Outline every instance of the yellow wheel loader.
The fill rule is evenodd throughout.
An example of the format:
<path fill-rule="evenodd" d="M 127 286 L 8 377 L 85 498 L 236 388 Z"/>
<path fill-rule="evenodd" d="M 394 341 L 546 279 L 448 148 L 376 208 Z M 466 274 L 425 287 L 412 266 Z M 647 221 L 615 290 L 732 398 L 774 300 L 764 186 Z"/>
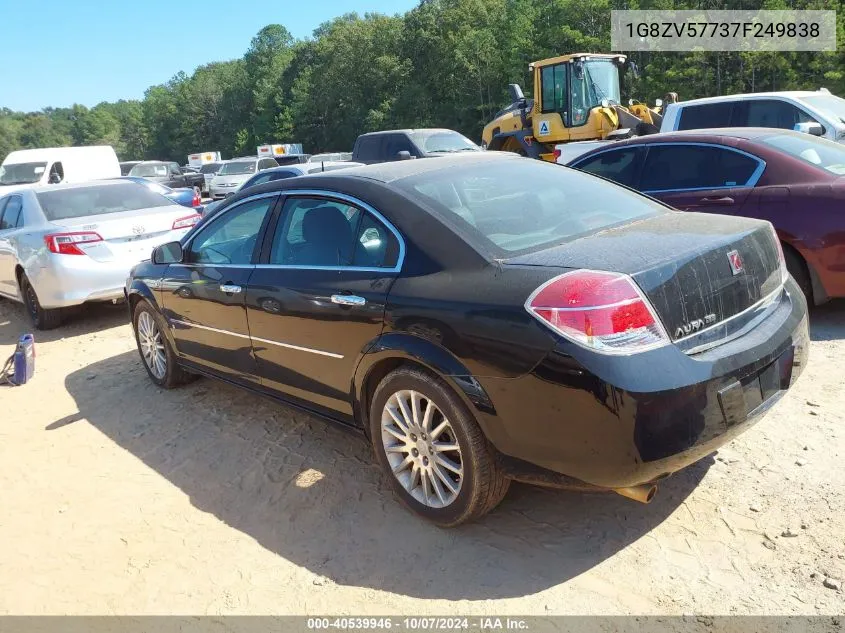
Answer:
<path fill-rule="evenodd" d="M 591 140 L 614 140 L 658 132 L 662 122 L 661 109 L 663 102 L 659 100 L 654 108 L 632 101 L 627 108 L 620 104 L 620 71 L 627 67 L 625 55 L 579 53 L 541 60 L 528 65 L 534 80 L 533 100 L 525 98 L 519 85 L 510 83 L 509 88 L 512 103 L 498 113 L 494 119 L 484 127 L 481 145 L 490 150 L 512 151 L 530 157 L 555 161 L 554 146 L 560 143 Z M 665 97 L 672 103 L 678 99 L 674 92 Z"/>

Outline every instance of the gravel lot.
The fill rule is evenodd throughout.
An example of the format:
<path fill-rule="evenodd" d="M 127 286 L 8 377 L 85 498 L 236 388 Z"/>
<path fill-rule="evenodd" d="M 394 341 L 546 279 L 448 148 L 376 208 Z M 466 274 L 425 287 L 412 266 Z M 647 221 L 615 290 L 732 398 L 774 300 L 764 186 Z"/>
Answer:
<path fill-rule="evenodd" d="M 206 378 L 171 393 L 154 387 L 143 371 L 123 306 L 92 307 L 61 329 L 38 335 L 36 380 L 21 388 L 0 387 L 0 613 L 55 614 L 398 614 L 403 613 L 536 614 L 842 614 L 845 605 L 845 469 L 845 301 L 812 312 L 810 364 L 797 385 L 762 422 L 711 457 L 665 481 L 650 507 L 613 495 L 587 495 L 514 485 L 501 507 L 479 523 L 447 532 L 412 517 L 395 501 L 363 441 L 321 421 Z M 28 329 L 21 306 L 0 299 L 0 356 L 8 357 L 18 336 Z"/>

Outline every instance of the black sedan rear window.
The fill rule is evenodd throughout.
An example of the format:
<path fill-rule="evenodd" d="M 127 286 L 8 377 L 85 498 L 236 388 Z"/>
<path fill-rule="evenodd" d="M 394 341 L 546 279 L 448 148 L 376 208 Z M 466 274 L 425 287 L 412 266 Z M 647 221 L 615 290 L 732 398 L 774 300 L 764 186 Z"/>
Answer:
<path fill-rule="evenodd" d="M 118 184 L 98 185 L 44 191 L 36 194 L 41 207 L 48 221 L 106 214 L 172 205 L 172 201 L 142 185 L 132 182 Z"/>
<path fill-rule="evenodd" d="M 440 170 L 398 180 L 394 184 L 439 214 L 446 223 L 493 252 L 512 254 L 548 246 L 626 222 L 666 212 L 666 208 L 655 201 L 623 188 L 575 170 L 533 159 L 478 162 L 448 170 Z"/>

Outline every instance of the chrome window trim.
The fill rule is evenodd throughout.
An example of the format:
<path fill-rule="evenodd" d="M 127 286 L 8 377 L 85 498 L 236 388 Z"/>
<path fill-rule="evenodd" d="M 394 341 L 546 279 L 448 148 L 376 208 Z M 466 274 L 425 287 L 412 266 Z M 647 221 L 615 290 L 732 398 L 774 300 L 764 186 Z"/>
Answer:
<path fill-rule="evenodd" d="M 172 329 L 174 329 L 174 323 L 192 328 L 197 328 L 213 332 L 236 337 L 253 341 L 257 341 L 286 348 L 325 356 L 338 359 L 344 359 L 343 355 L 316 349 L 299 346 L 266 339 L 260 338 L 203 325 L 188 322 L 178 319 L 168 319 Z"/>
<path fill-rule="evenodd" d="M 279 192 L 286 197 L 297 196 L 317 196 L 337 199 L 359 207 L 375 216 L 394 236 L 397 240 L 399 247 L 396 264 L 392 267 L 366 267 L 344 266 L 316 266 L 285 264 L 257 264 L 255 268 L 268 269 L 288 269 L 342 271 L 369 272 L 396 273 L 401 272 L 406 252 L 405 242 L 401 234 L 387 218 L 369 204 L 353 196 L 337 192 L 315 189 L 290 189 Z"/>
<path fill-rule="evenodd" d="M 707 332 L 720 327 L 725 327 L 733 321 L 740 319 L 753 312 L 760 311 L 751 320 L 735 332 L 723 338 L 705 343 L 686 349 L 681 348 L 687 354 L 696 354 L 729 342 L 747 333 L 770 315 L 780 302 L 785 292 L 785 285 L 782 281 L 774 291 L 740 312 L 728 318 L 685 336 L 674 340 L 673 343 L 677 345 L 686 341 L 699 337 Z"/>
<path fill-rule="evenodd" d="M 406 248 L 405 242 L 402 236 L 392 223 L 382 214 L 369 204 L 353 196 L 327 190 L 305 189 L 292 189 L 256 194 L 245 198 L 231 208 L 233 209 L 240 205 L 257 199 L 281 196 L 319 196 L 337 199 L 359 207 L 375 216 L 396 237 L 399 247 L 396 264 L 392 267 L 321 266 L 294 265 L 288 264 L 220 264 L 216 265 L 204 263 L 176 263 L 171 266 L 192 267 L 199 266 L 210 267 L 274 269 L 343 271 L 362 272 L 376 272 L 396 274 L 400 272 L 404 263 Z M 217 213 L 202 230 L 206 229 L 228 212 L 228 208 L 222 213 Z M 187 252 L 192 242 L 201 231 L 199 231 L 188 239 L 183 246 L 183 251 Z"/>
<path fill-rule="evenodd" d="M 266 192 L 252 195 L 241 200 L 223 213 L 217 212 L 208 222 L 208 223 L 190 237 L 182 246 L 183 252 L 187 252 L 197 235 L 203 232 L 211 226 L 232 209 L 236 208 L 242 205 L 255 200 L 266 198 L 280 197 L 280 192 L 274 191 L 272 192 Z M 248 265 L 230 265 L 230 267 L 236 266 L 241 267 L 252 267 L 252 263 Z M 182 263 L 173 265 L 199 265 L 197 264 L 189 264 Z M 272 213 L 272 207 L 269 211 Z M 202 264 L 207 266 L 209 264 Z"/>

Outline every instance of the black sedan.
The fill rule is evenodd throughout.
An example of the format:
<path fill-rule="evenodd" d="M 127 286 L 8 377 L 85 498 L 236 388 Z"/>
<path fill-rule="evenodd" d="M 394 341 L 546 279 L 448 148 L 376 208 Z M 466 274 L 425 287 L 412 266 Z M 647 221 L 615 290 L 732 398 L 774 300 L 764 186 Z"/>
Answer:
<path fill-rule="evenodd" d="M 438 525 L 451 526 L 479 517 L 498 504 L 513 479 L 555 486 L 614 491 L 641 501 L 650 501 L 659 480 L 703 457 L 757 421 L 789 388 L 807 362 L 807 327 L 805 298 L 787 273 L 772 225 L 760 220 L 674 212 L 655 201 L 595 177 L 552 164 L 492 152 L 430 161 L 404 161 L 266 183 L 231 197 L 220 212 L 177 242 L 163 245 L 132 272 L 126 290 L 140 354 L 152 381 L 168 389 L 204 373 L 356 428 L 372 441 L 377 459 L 404 503 Z"/>

